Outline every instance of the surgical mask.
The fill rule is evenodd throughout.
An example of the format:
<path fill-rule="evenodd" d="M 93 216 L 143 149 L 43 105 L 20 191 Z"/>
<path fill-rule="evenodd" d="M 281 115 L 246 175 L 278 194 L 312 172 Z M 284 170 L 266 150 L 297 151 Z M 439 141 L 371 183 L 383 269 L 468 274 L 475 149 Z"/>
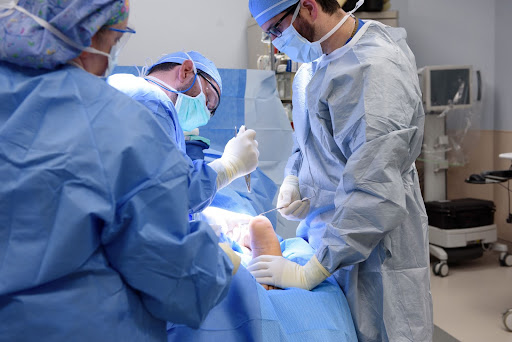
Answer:
<path fill-rule="evenodd" d="M 15 10 L 21 12 L 30 17 L 41 26 L 69 45 L 79 50 L 102 55 L 108 57 L 108 65 L 102 77 L 108 77 L 113 71 L 117 63 L 119 52 L 126 42 L 126 39 L 122 39 L 113 46 L 110 54 L 91 47 L 85 47 L 73 41 L 45 20 L 31 13 L 24 8 L 17 5 L 18 1 L 14 0 L 15 1 L 9 1 L 4 4 L 0 4 L 0 9 L 6 9 L 7 11 L 1 15 L 3 17 L 11 14 Z M 72 63 L 70 64 L 76 65 L 76 63 Z M 136 33 L 134 31 L 130 33 Z"/>
<path fill-rule="evenodd" d="M 157 78 L 150 76 L 146 76 L 145 79 L 161 87 L 163 89 L 178 94 L 175 106 L 178 114 L 178 118 L 181 128 L 185 131 L 191 131 L 194 129 L 207 124 L 211 116 L 210 112 L 206 104 L 206 97 L 203 91 L 202 86 L 200 81 L 198 81 L 200 86 L 201 91 L 200 94 L 194 97 L 184 94 L 187 91 L 191 89 L 197 79 L 198 75 L 194 65 L 195 76 L 193 84 L 187 89 L 183 91 L 179 91 Z"/>
<path fill-rule="evenodd" d="M 84 48 L 83 51 L 87 51 L 88 52 L 105 56 L 108 58 L 108 63 L 107 68 L 104 73 L 101 77 L 105 78 L 109 76 L 113 73 L 113 71 L 117 65 L 118 56 L 120 51 L 120 48 L 115 48 L 119 45 L 117 44 L 112 47 L 111 52 L 110 54 L 104 52 L 91 47 Z"/>
<path fill-rule="evenodd" d="M 179 93 L 176 103 L 176 109 L 178 113 L 178 117 L 180 124 L 185 131 L 190 131 L 194 129 L 207 124 L 211 115 L 206 105 L 206 97 L 202 89 L 201 81 L 199 81 L 201 89 L 201 93 L 195 97 L 192 97 L 183 93 Z"/>
<path fill-rule="evenodd" d="M 346 21 L 364 2 L 364 0 L 359 0 L 353 10 L 347 13 L 338 24 L 319 40 L 314 42 L 310 42 L 301 35 L 298 32 L 294 27 L 293 24 L 300 10 L 300 2 L 294 13 L 289 27 L 283 31 L 281 36 L 274 39 L 272 43 L 279 51 L 283 52 L 294 61 L 305 63 L 311 62 L 317 59 L 323 55 L 321 44 L 323 42 L 333 35 Z"/>

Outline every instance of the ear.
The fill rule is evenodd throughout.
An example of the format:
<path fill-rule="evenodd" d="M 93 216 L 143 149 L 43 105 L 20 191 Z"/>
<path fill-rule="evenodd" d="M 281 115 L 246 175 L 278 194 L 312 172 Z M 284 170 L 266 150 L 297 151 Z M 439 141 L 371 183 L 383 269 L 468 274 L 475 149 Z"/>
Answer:
<path fill-rule="evenodd" d="M 307 20 L 312 22 L 316 20 L 318 16 L 319 6 L 316 1 L 317 0 L 301 0 L 301 6 L 300 13 L 303 18 Z"/>
<path fill-rule="evenodd" d="M 190 60 L 185 60 L 181 66 L 180 66 L 178 75 L 180 82 L 185 82 L 189 79 L 187 78 L 192 78 L 194 77 L 194 73 L 193 62 Z"/>

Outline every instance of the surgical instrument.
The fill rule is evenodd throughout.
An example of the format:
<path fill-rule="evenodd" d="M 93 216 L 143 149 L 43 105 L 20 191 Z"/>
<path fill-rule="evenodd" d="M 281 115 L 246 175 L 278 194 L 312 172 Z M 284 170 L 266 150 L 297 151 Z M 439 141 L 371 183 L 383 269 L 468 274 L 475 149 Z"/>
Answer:
<path fill-rule="evenodd" d="M 251 190 L 251 175 L 250 173 L 244 176 L 246 184 L 247 190 L 250 194 Z M 235 137 L 237 136 L 238 132 L 236 125 L 235 128 Z"/>
<path fill-rule="evenodd" d="M 289 206 L 288 204 L 287 206 L 283 206 L 279 207 L 263 212 L 258 215 L 258 216 L 263 215 L 276 210 L 280 210 L 285 208 Z M 303 202 L 307 200 L 310 200 L 310 197 L 306 197 L 302 199 L 301 202 Z"/>

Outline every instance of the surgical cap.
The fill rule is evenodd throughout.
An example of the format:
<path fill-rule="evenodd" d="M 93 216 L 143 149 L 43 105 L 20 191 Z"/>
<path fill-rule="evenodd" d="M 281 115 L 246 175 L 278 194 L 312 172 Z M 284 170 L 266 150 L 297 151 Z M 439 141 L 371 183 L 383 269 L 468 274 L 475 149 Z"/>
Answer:
<path fill-rule="evenodd" d="M 194 51 L 189 51 L 187 52 L 177 52 L 170 54 L 166 55 L 161 58 L 154 64 L 149 68 L 149 72 L 154 67 L 161 64 L 166 63 L 172 63 L 183 64 L 184 61 L 190 59 L 193 61 L 197 69 L 202 71 L 209 75 L 218 85 L 222 93 L 222 81 L 218 70 L 212 61 L 208 59 L 198 52 Z"/>
<path fill-rule="evenodd" d="M 266 22 L 285 10 L 295 4 L 299 2 L 299 0 L 249 0 L 249 9 L 252 15 L 255 19 L 260 27 Z"/>
<path fill-rule="evenodd" d="M 76 57 L 82 52 L 78 48 L 72 47 L 40 25 L 31 17 L 17 10 L 0 10 L 0 27 L 2 27 L 2 34 L 0 34 L 0 60 L 27 67 L 53 69 L 58 65 L 63 64 Z M 91 46 L 91 37 L 103 26 L 110 26 L 123 21 L 128 17 L 129 9 L 129 0 L 50 0 L 46 1 L 34 0 L 20 0 L 18 1 L 11 1 L 29 12 L 46 21 L 74 42 L 85 47 Z"/>

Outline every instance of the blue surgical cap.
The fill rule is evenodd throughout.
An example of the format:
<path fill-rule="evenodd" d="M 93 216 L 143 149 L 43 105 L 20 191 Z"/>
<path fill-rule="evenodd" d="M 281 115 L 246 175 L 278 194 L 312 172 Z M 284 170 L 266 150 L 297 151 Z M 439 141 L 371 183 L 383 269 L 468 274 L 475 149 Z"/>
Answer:
<path fill-rule="evenodd" d="M 0 11 L 0 26 L 3 30 L 0 34 L 0 60 L 23 66 L 38 68 L 54 69 L 58 65 L 66 63 L 80 54 L 81 50 L 69 45 L 40 25 L 31 17 L 17 10 Z M 128 16 L 129 4 L 127 0 L 49 0 L 45 1 L 35 0 L 20 0 L 14 2 L 29 12 L 46 21 L 77 44 L 86 47 L 90 46 L 92 36 L 103 26 L 122 21 Z"/>
<path fill-rule="evenodd" d="M 285 10 L 295 4 L 299 2 L 299 0 L 249 0 L 249 9 L 252 15 L 255 19 L 260 27 L 266 22 Z"/>
<path fill-rule="evenodd" d="M 217 68 L 212 61 L 208 59 L 198 52 L 194 51 L 189 51 L 187 52 L 177 52 L 170 54 L 166 55 L 161 58 L 154 64 L 149 68 L 149 70 L 158 65 L 165 63 L 172 63 L 183 64 L 184 61 L 190 59 L 193 61 L 197 69 L 202 71 L 209 75 L 218 85 L 222 93 L 222 83 L 220 75 Z"/>

